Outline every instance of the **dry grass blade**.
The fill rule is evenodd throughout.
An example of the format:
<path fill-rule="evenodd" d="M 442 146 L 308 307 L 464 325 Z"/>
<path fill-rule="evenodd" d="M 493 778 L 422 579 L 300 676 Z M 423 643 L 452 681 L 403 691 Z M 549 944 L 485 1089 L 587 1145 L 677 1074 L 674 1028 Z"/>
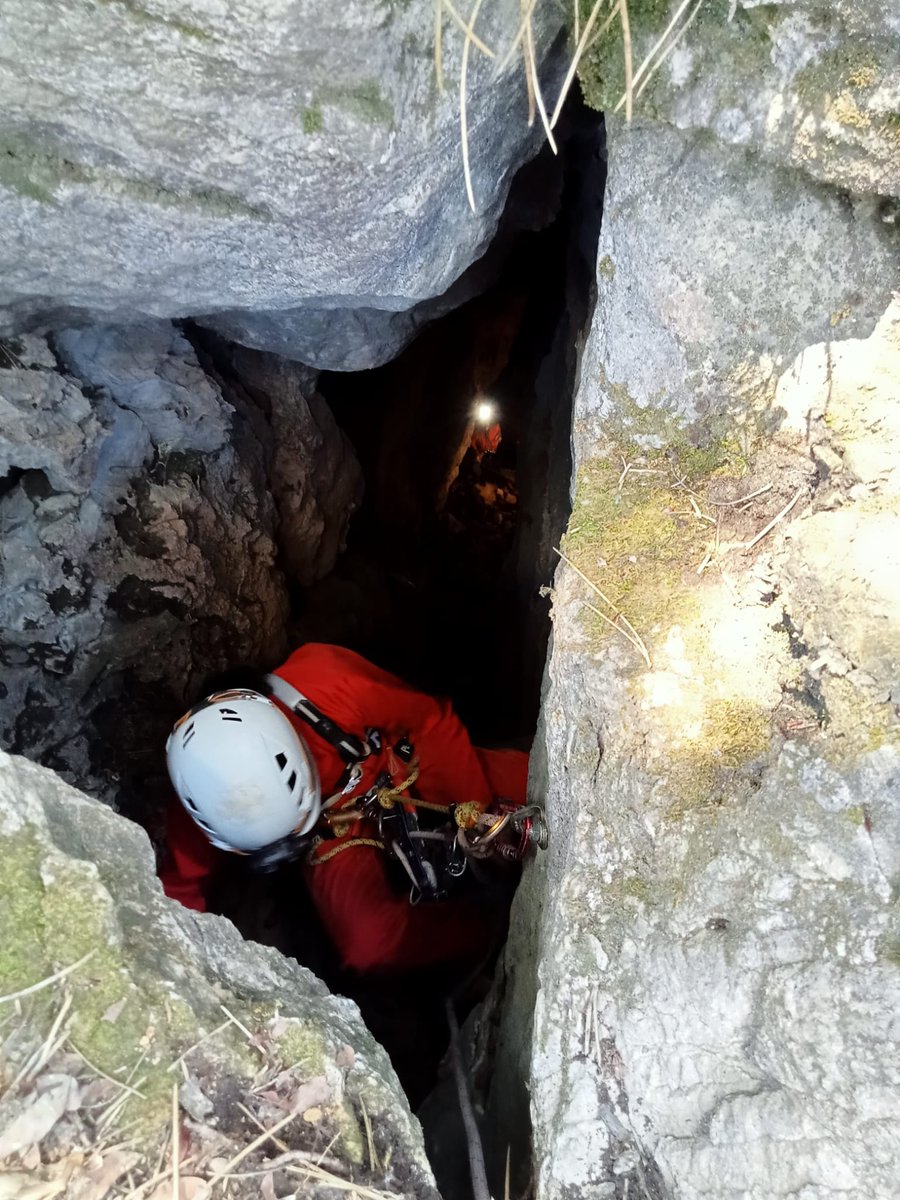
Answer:
<path fill-rule="evenodd" d="M 85 1064 L 93 1073 L 113 1084 L 117 1087 L 141 1099 L 146 1099 L 145 1094 L 121 1080 L 116 1079 L 99 1068 L 74 1044 L 70 1038 L 68 1043 L 72 1050 Z"/>
<path fill-rule="evenodd" d="M 463 18 L 453 4 L 451 0 L 442 0 L 443 6 L 457 24 L 462 31 L 468 35 L 475 46 L 487 57 L 492 60 L 496 58 L 495 52 L 486 45 L 478 36 L 468 29 Z"/>
<path fill-rule="evenodd" d="M 68 1027 L 60 1034 L 60 1029 L 72 1005 L 72 995 L 66 992 L 61 1006 L 46 1036 L 41 1044 L 27 1059 L 8 1089 L 10 1093 L 23 1082 L 35 1077 L 68 1036 Z"/>
<path fill-rule="evenodd" d="M 523 55 L 523 66 L 525 77 L 528 106 L 528 118 L 527 123 L 529 128 L 533 127 L 536 112 L 535 93 L 528 53 L 526 51 Z M 522 8 L 526 6 L 527 0 L 522 0 Z"/>
<path fill-rule="evenodd" d="M 12 1001 L 29 996 L 59 981 L 78 969 L 97 953 L 95 948 L 84 955 L 76 962 L 58 971 L 44 979 L 24 989 L 0 997 L 0 1003 Z"/>
<path fill-rule="evenodd" d="M 762 487 L 738 499 L 729 501 L 721 501 L 709 500 L 712 505 L 719 508 L 726 507 L 739 506 L 767 492 L 772 489 L 773 485 L 770 482 Z"/>
<path fill-rule="evenodd" d="M 234 1024 L 252 1045 L 256 1046 L 256 1039 L 250 1030 L 236 1017 L 230 1011 L 225 1005 L 220 1003 L 219 1007 L 226 1016 L 230 1022 Z"/>
<path fill-rule="evenodd" d="M 658 39 L 647 55 L 634 75 L 633 86 L 637 86 L 652 63 L 657 53 L 663 46 L 685 11 L 690 5 L 693 0 L 682 0 L 682 1 L 663 33 Z M 627 99 L 624 94 L 618 102 L 614 111 L 618 112 Z"/>
<path fill-rule="evenodd" d="M 559 557 L 576 572 L 579 576 L 612 610 L 616 615 L 616 620 L 612 619 L 592 605 L 587 604 L 588 608 L 619 632 L 640 654 L 649 669 L 653 666 L 645 644 L 640 636 L 622 612 L 582 570 L 559 548 L 553 548 Z"/>
<path fill-rule="evenodd" d="M 496 69 L 498 74 L 503 72 L 508 66 L 525 36 L 526 29 L 536 6 L 537 0 L 527 0 L 527 6 L 523 6 L 524 10 L 522 20 L 513 41 Z"/>
<path fill-rule="evenodd" d="M 578 66 L 583 55 L 590 35 L 604 0 L 596 0 L 579 39 L 560 92 L 550 123 L 552 129 L 556 125 L 565 100 L 576 74 Z M 599 33 L 598 38 L 607 29 L 618 14 L 620 3 L 618 0 Z"/>
<path fill-rule="evenodd" d="M 530 18 L 529 20 L 525 37 L 526 73 L 531 82 L 530 92 L 533 92 L 549 144 L 554 155 L 558 154 L 558 149 L 548 118 L 539 81 L 535 52 L 533 30 Z"/>
<path fill-rule="evenodd" d="M 367 1141 L 367 1145 L 369 1157 L 370 1170 L 374 1173 L 378 1171 L 378 1160 L 375 1148 L 372 1126 L 366 1107 L 364 1100 L 360 1096 L 360 1101 Z"/>
<path fill-rule="evenodd" d="M 666 47 L 658 59 L 653 65 L 640 85 L 636 93 L 636 98 L 639 98 L 657 71 L 687 32 L 702 7 L 704 0 L 696 0 L 696 4 L 676 35 Z"/>
<path fill-rule="evenodd" d="M 442 21 L 443 9 L 442 0 L 434 0 L 434 60 L 436 84 L 439 92 L 444 93 L 444 84 L 442 54 Z"/>
<path fill-rule="evenodd" d="M 620 16 L 622 29 L 625 82 L 626 110 L 626 122 L 631 123 L 633 112 L 633 61 L 630 22 L 627 0 L 620 0 Z"/>
<path fill-rule="evenodd" d="M 232 1018 L 231 1017 L 213 1030 L 202 1037 L 185 1050 L 166 1070 L 171 1071 L 176 1069 L 183 1063 L 185 1059 L 203 1044 L 228 1028 L 234 1023 Z"/>
<path fill-rule="evenodd" d="M 235 1167 L 268 1140 L 274 1140 L 274 1135 L 293 1121 L 299 1118 L 299 1113 L 291 1112 L 268 1129 L 263 1132 L 228 1161 L 225 1166 L 207 1181 L 210 1190 L 218 1182 L 227 1176 L 233 1173 Z"/>
<path fill-rule="evenodd" d="M 463 166 L 467 195 L 471 211 L 475 213 L 476 209 L 470 169 L 466 101 L 466 85 L 468 68 L 469 50 L 471 43 L 471 35 L 483 0 L 475 0 L 469 22 L 466 28 L 466 35 L 463 48 L 460 72 L 460 120 Z"/>
<path fill-rule="evenodd" d="M 242 1103 L 238 1102 L 237 1106 L 251 1122 L 255 1124 L 261 1131 L 265 1132 L 265 1127 L 258 1117 L 254 1114 Z M 283 1153 L 290 1153 L 289 1147 L 279 1138 L 272 1136 L 271 1139 L 275 1146 Z"/>
<path fill-rule="evenodd" d="M 504 1200 L 510 1200 L 510 1183 L 511 1161 L 511 1146 L 508 1144 L 507 1148 L 505 1166 L 504 1193 Z"/>
<path fill-rule="evenodd" d="M 580 9 L 579 0 L 573 0 L 573 35 L 575 43 L 577 44 L 580 38 Z M 508 1158 L 509 1150 L 507 1156 Z"/>
<path fill-rule="evenodd" d="M 289 1166 L 284 1169 L 291 1174 L 302 1175 L 306 1179 L 312 1179 L 336 1190 L 354 1193 L 363 1200 L 397 1200 L 396 1196 L 392 1193 L 371 1188 L 342 1178 L 315 1164 L 311 1164 L 307 1167 L 295 1167 Z"/>
<path fill-rule="evenodd" d="M 800 488 L 792 499 L 750 542 L 745 544 L 742 548 L 747 550 L 751 549 L 769 533 L 793 508 L 807 489 L 805 485 Z"/>
<path fill-rule="evenodd" d="M 180 1200 L 180 1157 L 181 1153 L 179 1111 L 178 1084 L 174 1082 L 172 1090 L 171 1125 L 171 1152 L 172 1174 L 172 1194 L 173 1200 Z"/>

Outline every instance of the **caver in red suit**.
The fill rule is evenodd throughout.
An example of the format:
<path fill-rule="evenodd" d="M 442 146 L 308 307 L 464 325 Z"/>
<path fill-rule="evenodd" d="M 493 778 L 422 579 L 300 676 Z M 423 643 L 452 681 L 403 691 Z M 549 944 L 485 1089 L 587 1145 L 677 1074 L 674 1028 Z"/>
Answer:
<path fill-rule="evenodd" d="M 296 651 L 276 672 L 345 732 L 362 737 L 369 727 L 381 732 L 381 748 L 361 762 L 362 778 L 336 807 L 352 808 L 386 771 L 396 787 L 409 776 L 409 768 L 392 749 L 405 738 L 412 743 L 419 766 L 414 792 L 419 799 L 445 807 L 471 801 L 484 810 L 501 797 L 519 806 L 525 802 L 528 755 L 516 750 L 484 750 L 473 746 L 466 731 L 448 703 L 423 694 L 349 650 L 322 644 L 309 644 Z M 317 910 L 346 967 L 359 971 L 414 968 L 472 958 L 487 937 L 487 924 L 475 897 L 411 905 L 407 893 L 398 893 L 388 878 L 384 851 L 373 846 L 353 845 L 331 856 L 342 840 L 378 837 L 374 822 L 362 817 L 339 840 L 320 822 L 323 837 L 304 867 L 306 881 Z M 216 850 L 180 802 L 171 805 L 168 839 L 169 858 L 160 875 L 167 895 L 194 909 L 205 909 L 205 887 L 223 852 Z M 338 750 L 276 699 L 310 752 L 317 769 L 323 798 L 335 794 L 346 768 Z"/>

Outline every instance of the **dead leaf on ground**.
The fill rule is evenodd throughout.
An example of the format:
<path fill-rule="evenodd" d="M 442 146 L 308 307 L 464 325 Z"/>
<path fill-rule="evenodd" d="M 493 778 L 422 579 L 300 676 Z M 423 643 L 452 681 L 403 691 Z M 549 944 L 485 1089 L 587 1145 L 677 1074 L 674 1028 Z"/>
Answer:
<path fill-rule="evenodd" d="M 77 1108 L 80 1100 L 80 1092 L 75 1078 L 60 1075 L 46 1077 L 48 1084 L 39 1094 L 35 1094 L 18 1103 L 13 1110 L 16 1114 L 0 1132 L 0 1159 L 19 1152 L 41 1141 L 66 1112 Z"/>
<path fill-rule="evenodd" d="M 112 1151 L 102 1156 L 94 1155 L 84 1169 L 71 1179 L 66 1196 L 66 1200 L 103 1200 L 118 1180 L 138 1163 L 140 1155 L 130 1152 Z"/>
<path fill-rule="evenodd" d="M 274 1188 L 274 1172 L 269 1172 L 260 1180 L 260 1195 L 263 1200 L 279 1200 Z"/>
<path fill-rule="evenodd" d="M 65 1189 L 65 1183 L 60 1180 L 45 1180 L 35 1179 L 33 1174 L 26 1174 L 18 1173 L 0 1174 L 0 1200 L 50 1200 L 54 1197 L 59 1196 Z"/>

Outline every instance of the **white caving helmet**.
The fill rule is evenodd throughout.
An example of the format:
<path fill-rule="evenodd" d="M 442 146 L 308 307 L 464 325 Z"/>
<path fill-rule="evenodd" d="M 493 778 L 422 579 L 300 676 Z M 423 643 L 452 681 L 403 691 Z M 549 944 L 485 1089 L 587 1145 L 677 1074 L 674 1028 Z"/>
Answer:
<path fill-rule="evenodd" d="M 317 821 L 322 804 L 317 770 L 310 752 L 286 715 L 268 698 L 252 690 L 236 689 L 212 694 L 189 711 L 175 725 L 165 745 L 170 778 L 184 807 L 212 844 L 224 850 L 253 852 L 291 835 L 308 833 Z"/>

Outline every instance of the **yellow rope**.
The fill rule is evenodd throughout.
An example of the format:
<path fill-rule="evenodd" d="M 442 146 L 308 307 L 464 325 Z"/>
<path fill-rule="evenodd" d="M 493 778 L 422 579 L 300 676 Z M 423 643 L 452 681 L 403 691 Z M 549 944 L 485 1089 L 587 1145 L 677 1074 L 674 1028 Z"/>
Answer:
<path fill-rule="evenodd" d="M 379 849 L 384 851 L 384 845 L 381 841 L 370 838 L 354 838 L 339 844 L 328 851 L 320 855 L 316 853 L 318 847 L 314 847 L 309 856 L 308 863 L 312 866 L 324 864 L 345 850 L 359 846 L 368 846 Z"/>
<path fill-rule="evenodd" d="M 409 776 L 402 783 L 390 788 L 381 788 L 377 790 L 376 796 L 381 807 L 387 809 L 393 808 L 397 801 L 404 792 L 415 783 L 419 775 L 419 768 L 418 763 L 414 762 L 411 767 Z M 439 807 L 418 800 L 408 796 L 407 801 L 421 807 L 433 809 Z"/>

